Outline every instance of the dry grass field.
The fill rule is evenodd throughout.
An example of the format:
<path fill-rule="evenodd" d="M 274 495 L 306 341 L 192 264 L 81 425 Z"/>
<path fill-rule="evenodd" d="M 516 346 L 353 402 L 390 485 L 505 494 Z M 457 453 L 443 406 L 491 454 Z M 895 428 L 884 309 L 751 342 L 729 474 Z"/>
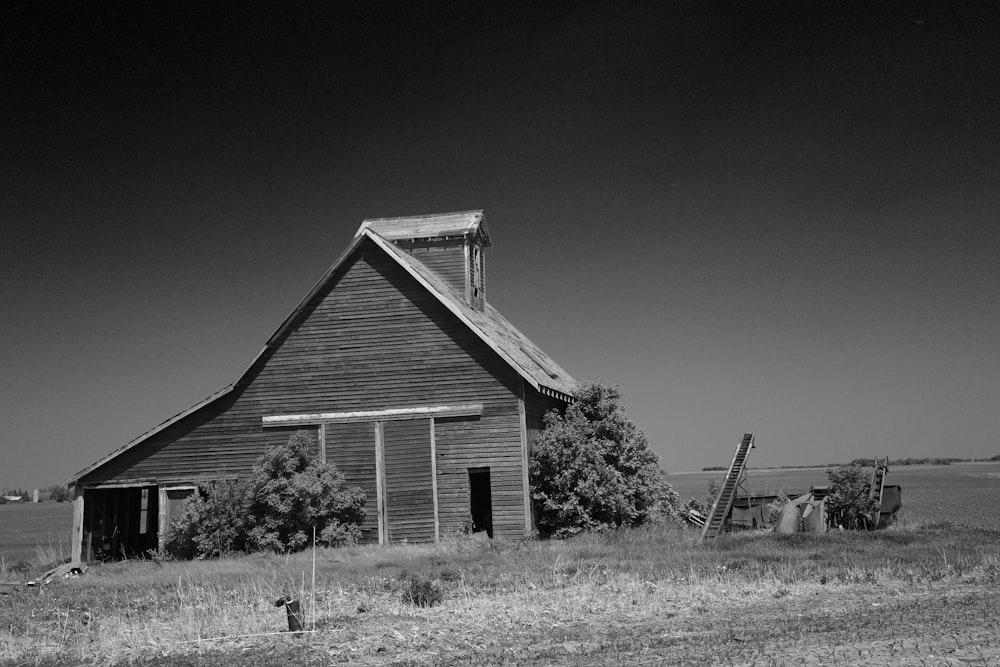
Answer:
<path fill-rule="evenodd" d="M 94 567 L 86 576 L 37 589 L 22 589 L 0 601 L 0 663 L 15 665 L 208 665 L 212 664 L 505 665 L 713 665 L 1000 664 L 1000 532 L 932 525 L 873 533 L 818 536 L 735 535 L 701 546 L 690 531 L 659 529 L 623 531 L 558 542 L 490 543 L 455 539 L 433 546 L 367 547 L 319 552 L 314 605 L 310 555 L 249 557 L 212 562 L 132 562 Z M 288 594 L 303 598 L 308 632 L 298 637 L 285 632 L 285 615 L 273 600 Z M 440 604 L 423 608 L 411 602 L 411 578 L 442 594 Z"/>
<path fill-rule="evenodd" d="M 1000 665 L 1000 530 L 980 527 L 994 508 L 971 497 L 970 487 L 987 499 L 1000 483 L 984 466 L 981 489 L 975 481 L 944 492 L 934 480 L 963 471 L 926 471 L 924 501 L 918 486 L 893 469 L 894 480 L 904 485 L 904 512 L 927 507 L 927 521 L 910 517 L 892 529 L 875 533 L 834 533 L 824 536 L 737 534 L 699 545 L 693 531 L 668 528 L 629 530 L 548 542 L 484 542 L 458 537 L 428 546 L 361 547 L 318 551 L 313 588 L 311 553 L 190 562 L 137 561 L 95 566 L 83 577 L 0 596 L 0 665 L 258 665 L 281 664 L 435 665 Z M 308 633 L 286 633 L 285 611 L 273 602 L 286 594 L 302 599 Z M 969 525 L 941 523 L 931 510 L 954 495 L 981 515 L 963 514 Z M 440 597 L 440 604 L 419 607 L 416 601 Z"/>
<path fill-rule="evenodd" d="M 19 562 L 37 560 L 39 550 L 69 556 L 69 540 L 73 509 L 72 503 L 43 502 L 38 504 L 28 503 L 6 504 L 0 506 L 0 569 L 11 566 Z"/>

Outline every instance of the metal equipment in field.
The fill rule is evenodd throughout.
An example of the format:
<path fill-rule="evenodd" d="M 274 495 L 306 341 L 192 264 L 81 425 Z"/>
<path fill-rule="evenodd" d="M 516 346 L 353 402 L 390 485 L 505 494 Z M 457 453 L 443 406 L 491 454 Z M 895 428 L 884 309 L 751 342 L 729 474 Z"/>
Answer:
<path fill-rule="evenodd" d="M 746 488 L 746 463 L 750 450 L 754 448 L 754 433 L 745 433 L 735 451 L 724 481 L 715 499 L 702 528 L 701 540 L 717 537 L 723 530 L 725 526 L 738 492 L 742 491 L 745 496 L 749 495 Z"/>
<path fill-rule="evenodd" d="M 901 507 L 901 487 L 897 485 L 885 485 L 885 479 L 888 474 L 888 456 L 881 459 L 876 457 L 874 463 L 868 491 L 870 500 L 876 501 L 877 514 L 873 514 L 870 521 L 872 529 L 883 528 L 890 525 L 896 521 L 898 511 Z"/>
<path fill-rule="evenodd" d="M 753 433 L 745 433 L 734 453 L 730 466 L 707 515 L 691 510 L 687 519 L 701 528 L 701 539 L 714 538 L 728 530 L 772 527 L 776 532 L 787 533 L 805 532 L 822 533 L 842 525 L 836 516 L 827 513 L 827 496 L 833 491 L 828 485 L 813 485 L 807 493 L 796 493 L 782 505 L 773 519 L 779 495 L 752 495 L 747 489 L 747 460 L 751 449 L 755 448 Z M 872 471 L 867 483 L 858 491 L 856 501 L 865 499 L 872 510 L 866 510 L 857 527 L 872 530 L 886 527 L 895 522 L 901 504 L 901 486 L 887 485 L 888 457 L 874 459 Z"/>

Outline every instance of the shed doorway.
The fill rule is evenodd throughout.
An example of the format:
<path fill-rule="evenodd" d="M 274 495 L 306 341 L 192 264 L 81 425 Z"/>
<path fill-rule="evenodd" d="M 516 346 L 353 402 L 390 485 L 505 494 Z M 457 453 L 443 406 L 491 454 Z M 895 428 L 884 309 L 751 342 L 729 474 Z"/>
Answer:
<path fill-rule="evenodd" d="M 83 496 L 84 508 L 81 557 L 85 560 L 111 561 L 146 556 L 157 550 L 158 516 L 158 497 L 155 486 L 137 486 L 133 487 L 85 488 Z"/>
<path fill-rule="evenodd" d="M 493 537 L 492 507 L 490 470 L 487 466 L 482 468 L 472 468 L 468 469 L 470 496 L 470 511 L 474 532 L 480 532 L 485 531 L 489 537 Z"/>

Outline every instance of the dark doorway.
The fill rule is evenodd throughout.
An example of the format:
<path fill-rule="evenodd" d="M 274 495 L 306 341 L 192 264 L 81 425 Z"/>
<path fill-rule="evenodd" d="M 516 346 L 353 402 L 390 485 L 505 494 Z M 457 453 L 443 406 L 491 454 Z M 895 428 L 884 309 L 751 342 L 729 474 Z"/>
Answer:
<path fill-rule="evenodd" d="M 158 515 L 158 496 L 156 486 L 84 489 L 84 516 L 82 554 L 83 560 L 116 560 L 146 556 L 157 549 Z"/>
<path fill-rule="evenodd" d="M 492 508 L 490 474 L 490 468 L 469 468 L 470 508 L 474 532 L 486 531 L 489 537 L 493 538 Z"/>

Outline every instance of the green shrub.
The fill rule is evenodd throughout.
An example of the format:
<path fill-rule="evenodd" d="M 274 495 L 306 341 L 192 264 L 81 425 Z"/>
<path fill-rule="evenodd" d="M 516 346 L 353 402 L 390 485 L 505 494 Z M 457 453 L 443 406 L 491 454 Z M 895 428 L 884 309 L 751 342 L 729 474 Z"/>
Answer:
<path fill-rule="evenodd" d="M 532 498 L 539 530 L 543 536 L 565 537 L 583 531 L 677 520 L 680 514 L 680 500 L 663 478 L 656 456 L 643 433 L 625 414 L 620 389 L 597 383 L 587 383 L 579 389 L 575 402 L 568 407 L 564 417 L 553 411 L 545 416 L 545 426 L 533 448 L 529 468 Z"/>
<path fill-rule="evenodd" d="M 364 518 L 365 494 L 359 487 L 346 487 L 344 477 L 333 464 L 320 461 L 316 454 L 317 444 L 311 433 L 300 431 L 292 435 L 285 446 L 268 448 L 255 464 L 249 482 L 250 513 L 255 524 L 249 531 L 249 543 L 257 549 L 281 552 L 302 550 L 312 542 L 312 532 L 315 528 L 318 543 L 328 546 L 339 546 L 356 542 L 360 535 L 359 527 Z"/>

